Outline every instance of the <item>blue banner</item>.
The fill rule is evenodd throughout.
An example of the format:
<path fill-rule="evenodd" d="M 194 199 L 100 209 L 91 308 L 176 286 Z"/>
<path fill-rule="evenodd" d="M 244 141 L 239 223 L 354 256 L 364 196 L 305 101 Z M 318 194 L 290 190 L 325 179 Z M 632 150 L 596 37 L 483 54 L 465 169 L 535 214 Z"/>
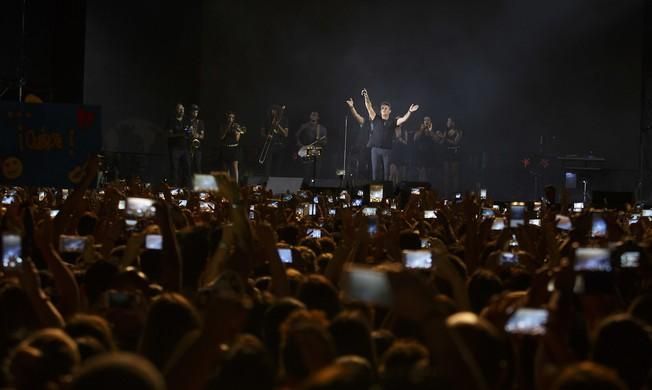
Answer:
<path fill-rule="evenodd" d="M 0 102 L 0 183 L 14 185 L 48 186 L 71 187 L 78 183 L 83 175 L 83 166 L 88 157 L 99 152 L 101 147 L 100 107 L 68 104 L 30 104 L 6 102 Z"/>

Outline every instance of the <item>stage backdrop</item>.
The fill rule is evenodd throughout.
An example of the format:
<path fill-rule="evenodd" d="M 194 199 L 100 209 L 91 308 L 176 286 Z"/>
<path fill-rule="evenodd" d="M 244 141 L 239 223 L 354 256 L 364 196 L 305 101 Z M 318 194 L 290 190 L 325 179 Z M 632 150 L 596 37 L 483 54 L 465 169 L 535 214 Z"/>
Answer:
<path fill-rule="evenodd" d="M 84 163 L 91 155 L 100 152 L 101 145 L 100 108 L 95 106 L 64 104 L 26 104 L 4 102 L 0 104 L 0 159 L 1 164 L 0 179 L 3 184 L 18 185 L 49 186 L 69 187 L 78 183 L 82 176 Z"/>
<path fill-rule="evenodd" d="M 208 132 L 206 144 L 214 143 L 219 123 L 227 110 L 237 111 L 240 122 L 250 130 L 242 139 L 246 151 L 241 173 L 256 174 L 260 169 L 256 161 L 261 139 L 257 136 L 266 108 L 273 103 L 286 105 L 291 137 L 313 110 L 319 111 L 329 138 L 323 167 L 332 179 L 343 158 L 344 121 L 348 111 L 343 100 L 354 96 L 358 110 L 364 110 L 359 90 L 366 86 L 376 104 L 383 100 L 391 101 L 394 115 L 402 115 L 413 102 L 422 106 L 403 127 L 413 132 L 426 114 L 432 117 L 437 128 L 442 128 L 450 115 L 464 131 L 462 187 L 469 189 L 486 187 L 493 198 L 536 198 L 545 183 L 561 184 L 562 175 L 558 157 L 571 154 L 605 157 L 607 167 L 589 179 L 595 188 L 630 192 L 636 185 L 641 104 L 641 48 L 645 1 L 581 0 L 524 0 L 354 1 L 346 0 L 314 1 L 192 0 L 185 3 L 117 0 L 110 2 L 87 2 L 84 102 L 102 105 L 106 150 L 131 158 L 120 163 L 122 175 L 148 175 L 152 181 L 167 174 L 167 151 L 162 127 L 177 102 L 200 104 Z M 367 157 L 366 134 L 352 125 L 348 151 L 360 150 Z M 293 163 L 289 150 L 286 176 L 300 174 L 300 165 Z M 207 168 L 214 152 L 205 153 Z"/>

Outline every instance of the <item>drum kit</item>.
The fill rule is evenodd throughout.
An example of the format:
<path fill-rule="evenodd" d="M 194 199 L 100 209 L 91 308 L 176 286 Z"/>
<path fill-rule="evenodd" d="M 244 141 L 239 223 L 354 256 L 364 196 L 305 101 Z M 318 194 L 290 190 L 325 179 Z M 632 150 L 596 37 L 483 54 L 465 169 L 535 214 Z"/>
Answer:
<path fill-rule="evenodd" d="M 310 144 L 302 146 L 297 153 L 298 156 L 302 161 L 311 162 L 320 157 L 323 149 L 323 147 L 317 144 L 323 140 L 323 138 L 321 138 Z"/>
<path fill-rule="evenodd" d="M 314 183 L 316 179 L 317 171 L 317 161 L 321 156 L 323 148 L 320 144 L 325 141 L 325 137 L 320 137 L 310 144 L 301 146 L 297 153 L 299 160 L 305 163 L 312 163 L 313 167 L 312 171 L 312 178 L 311 182 Z"/>

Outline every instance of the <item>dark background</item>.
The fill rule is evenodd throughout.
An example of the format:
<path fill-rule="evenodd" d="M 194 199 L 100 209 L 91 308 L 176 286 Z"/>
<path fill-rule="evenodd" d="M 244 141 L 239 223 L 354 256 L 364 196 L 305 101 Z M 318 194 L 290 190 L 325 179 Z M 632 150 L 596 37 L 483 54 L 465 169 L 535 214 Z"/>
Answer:
<path fill-rule="evenodd" d="M 46 100 L 100 104 L 103 108 L 104 148 L 118 153 L 123 174 L 139 174 L 155 180 L 166 174 L 167 160 L 162 127 L 177 101 L 198 104 L 213 136 L 225 110 L 235 110 L 249 130 L 245 140 L 250 163 L 257 159 L 256 135 L 266 108 L 273 102 L 287 105 L 291 131 L 297 129 L 312 109 L 320 112 L 330 137 L 326 171 L 331 177 L 341 163 L 346 97 L 353 96 L 360 111 L 364 110 L 358 91 L 366 86 L 374 102 L 390 100 L 394 114 L 403 114 L 411 102 L 422 106 L 406 126 L 413 130 L 425 114 L 431 116 L 439 128 L 451 114 L 464 131 L 464 187 L 487 187 L 494 197 L 533 197 L 535 173 L 540 183 L 560 183 L 562 170 L 556 156 L 572 154 L 604 156 L 606 170 L 589 178 L 594 189 L 634 191 L 638 178 L 638 151 L 641 122 L 641 102 L 644 1 L 579 0 L 538 2 L 533 0 L 435 1 L 283 1 L 263 2 L 227 0 L 175 2 L 141 1 L 28 1 L 25 73 L 29 87 Z M 7 61 L 0 61 L 0 78 L 10 79 L 15 74 L 17 54 L 16 23 L 20 2 L 12 0 L 12 11 L 2 15 Z M 245 164 L 245 173 L 254 174 L 255 163 Z M 299 174 L 296 164 L 289 164 L 287 174 Z M 530 170 L 522 167 L 521 159 L 531 158 Z M 545 169 L 538 165 L 542 157 L 552 164 Z"/>

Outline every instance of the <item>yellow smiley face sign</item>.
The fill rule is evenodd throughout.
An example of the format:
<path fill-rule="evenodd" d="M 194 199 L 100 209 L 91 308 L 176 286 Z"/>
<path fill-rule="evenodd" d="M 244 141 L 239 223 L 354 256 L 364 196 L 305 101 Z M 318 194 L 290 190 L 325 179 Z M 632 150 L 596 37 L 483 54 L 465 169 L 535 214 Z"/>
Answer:
<path fill-rule="evenodd" d="M 22 175 L 23 171 L 23 166 L 22 161 L 15 157 L 7 157 L 2 163 L 2 173 L 5 178 L 12 180 L 16 179 Z"/>

